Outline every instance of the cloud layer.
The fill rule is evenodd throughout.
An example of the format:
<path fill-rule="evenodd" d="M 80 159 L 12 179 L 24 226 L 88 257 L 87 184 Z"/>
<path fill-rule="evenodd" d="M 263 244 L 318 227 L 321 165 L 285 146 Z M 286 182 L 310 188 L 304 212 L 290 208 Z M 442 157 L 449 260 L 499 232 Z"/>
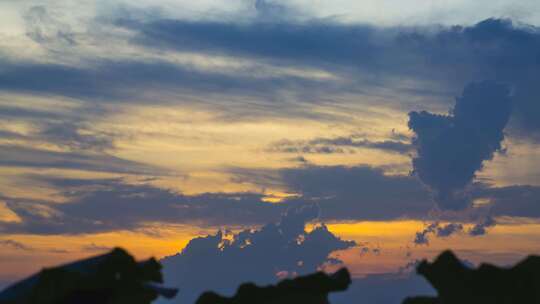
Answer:
<path fill-rule="evenodd" d="M 436 199 L 441 207 L 451 209 L 461 209 L 467 207 L 470 203 L 463 189 L 472 182 L 476 172 L 482 168 L 483 162 L 492 159 L 494 153 L 501 150 L 501 143 L 504 138 L 503 131 L 509 119 L 512 106 L 509 89 L 503 85 L 487 82 L 469 84 L 465 89 L 462 96 L 456 100 L 456 104 L 450 115 L 439 115 L 426 112 L 410 112 L 409 117 L 409 126 L 415 133 L 414 143 L 417 147 L 418 156 L 413 159 L 414 171 L 422 181 L 433 189 L 436 195 Z"/>
<path fill-rule="evenodd" d="M 314 205 L 295 209 L 289 209 L 279 222 L 274 224 L 268 224 L 257 230 L 245 230 L 232 234 L 220 230 L 214 235 L 193 239 L 181 252 L 174 256 L 168 257 L 163 260 L 165 281 L 176 286 L 181 286 L 184 291 L 178 298 L 178 303 L 192 303 L 201 292 L 209 290 L 227 294 L 234 292 L 235 288 L 241 283 L 249 281 L 259 284 L 268 284 L 277 281 L 279 275 L 307 274 L 314 271 L 325 263 L 339 264 L 339 260 L 329 258 L 329 254 L 337 250 L 341 250 L 356 246 L 354 242 L 341 240 L 330 232 L 323 224 L 309 232 L 305 230 L 305 226 L 308 222 L 316 219 L 319 211 Z"/>

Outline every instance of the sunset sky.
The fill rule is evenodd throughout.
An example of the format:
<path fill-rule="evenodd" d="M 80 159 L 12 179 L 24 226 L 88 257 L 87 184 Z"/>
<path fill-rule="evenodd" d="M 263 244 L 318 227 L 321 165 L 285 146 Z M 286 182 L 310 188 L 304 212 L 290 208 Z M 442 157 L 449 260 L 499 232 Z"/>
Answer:
<path fill-rule="evenodd" d="M 312 231 L 323 230 L 336 239 L 303 250 L 339 258 L 359 281 L 378 275 L 400 274 L 419 259 L 432 258 L 447 247 L 456 251 L 459 257 L 473 264 L 486 261 L 506 266 L 540 250 L 540 27 L 540 2 L 533 0 L 451 0 L 363 1 L 341 0 L 227 0 L 47 1 L 0 1 L 0 288 L 46 267 L 103 252 L 120 245 L 140 258 L 181 256 L 170 265 L 183 265 L 182 249 L 195 237 L 216 236 L 220 245 L 247 234 L 282 233 L 288 221 L 307 226 L 301 235 L 319 240 Z M 289 271 L 268 255 L 269 272 Z M 257 245 L 252 240 L 241 246 L 278 246 L 263 237 Z M 314 260 L 313 270 L 333 266 L 324 258 Z M 189 265 L 213 265 L 218 260 L 198 261 Z M 182 272 L 170 266 L 168 273 Z"/>

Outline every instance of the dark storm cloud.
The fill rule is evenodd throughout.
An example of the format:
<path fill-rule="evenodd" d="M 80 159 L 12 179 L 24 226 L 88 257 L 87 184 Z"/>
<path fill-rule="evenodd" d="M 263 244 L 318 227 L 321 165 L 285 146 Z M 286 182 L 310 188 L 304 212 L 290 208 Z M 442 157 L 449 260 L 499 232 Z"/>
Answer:
<path fill-rule="evenodd" d="M 471 183 L 476 174 L 482 167 L 484 161 L 492 159 L 494 153 L 501 150 L 501 143 L 504 138 L 503 130 L 509 119 L 512 106 L 509 89 L 504 85 L 488 82 L 469 84 L 464 90 L 462 96 L 456 99 L 456 104 L 450 115 L 439 115 L 426 112 L 410 112 L 409 117 L 409 126 L 416 135 L 413 142 L 417 149 L 417 156 L 413 160 L 414 173 L 435 192 L 436 200 L 442 208 L 453 209 L 463 209 L 469 205 L 470 201 L 463 189 Z"/>
<path fill-rule="evenodd" d="M 330 253 L 356 246 L 355 242 L 342 240 L 329 231 L 325 225 L 320 225 L 309 232 L 304 229 L 308 222 L 318 219 L 318 209 L 313 205 L 288 210 L 277 223 L 270 223 L 256 230 L 244 230 L 234 234 L 228 233 L 221 230 L 214 235 L 192 239 L 180 253 L 161 260 L 164 267 L 164 279 L 169 285 L 182 286 L 184 291 L 177 299 L 177 303 L 193 303 L 197 296 L 204 291 L 209 290 L 228 294 L 234 291 L 240 283 L 250 281 L 259 284 L 268 284 L 277 281 L 279 273 L 286 273 L 290 276 L 307 274 L 317 270 L 319 266 L 328 263 L 335 264 L 341 262 L 334 258 L 329 258 Z"/>
<path fill-rule="evenodd" d="M 270 144 L 266 151 L 273 152 L 287 153 L 308 154 L 322 154 L 345 153 L 355 153 L 354 148 L 364 148 L 375 149 L 395 153 L 406 154 L 412 151 L 413 147 L 408 143 L 392 140 L 374 141 L 362 138 L 357 135 L 350 135 L 331 138 L 316 138 L 309 140 L 302 140 L 294 141 L 285 139 Z"/>

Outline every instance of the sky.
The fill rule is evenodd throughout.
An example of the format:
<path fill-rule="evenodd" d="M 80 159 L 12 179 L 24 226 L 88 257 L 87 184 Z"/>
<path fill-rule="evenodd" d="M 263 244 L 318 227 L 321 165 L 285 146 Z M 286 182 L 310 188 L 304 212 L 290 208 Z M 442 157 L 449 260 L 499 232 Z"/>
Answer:
<path fill-rule="evenodd" d="M 425 281 L 414 274 L 414 265 L 423 258 L 431 259 L 444 249 L 453 249 L 462 260 L 473 265 L 486 261 L 506 266 L 540 250 L 540 90 L 537 84 L 540 73 L 540 4 L 536 1 L 441 1 L 261 0 L 15 1 L 3 0 L 0 9 L 0 288 L 48 266 L 104 252 L 120 245 L 142 259 L 153 255 L 163 260 L 166 282 L 183 290 L 174 303 L 193 303 L 198 293 L 208 289 L 231 293 L 240 282 L 253 281 L 266 285 L 284 277 L 347 266 L 355 279 L 350 291 L 334 297 L 336 304 L 362 300 L 380 303 L 399 303 L 403 296 L 433 292 Z M 194 272 L 215 273 L 212 282 Z"/>

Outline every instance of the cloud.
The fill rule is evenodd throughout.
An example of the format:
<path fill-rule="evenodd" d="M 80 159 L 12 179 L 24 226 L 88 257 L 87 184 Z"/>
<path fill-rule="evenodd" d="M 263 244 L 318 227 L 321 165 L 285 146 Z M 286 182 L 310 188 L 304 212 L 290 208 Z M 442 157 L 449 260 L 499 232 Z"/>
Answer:
<path fill-rule="evenodd" d="M 358 135 L 353 134 L 349 136 L 343 136 L 331 138 L 316 138 L 309 140 L 301 140 L 293 141 L 284 139 L 270 144 L 266 150 L 269 152 L 306 154 L 321 154 L 344 153 L 355 153 L 355 148 L 362 148 L 375 149 L 393 153 L 406 154 L 412 151 L 412 146 L 408 143 L 400 141 L 392 140 L 373 141 L 368 139 L 362 138 Z"/>
<path fill-rule="evenodd" d="M 450 236 L 455 233 L 459 232 L 463 230 L 463 226 L 461 224 L 455 223 L 450 223 L 445 226 L 439 227 L 436 232 L 436 235 L 439 237 L 446 237 Z"/>
<path fill-rule="evenodd" d="M 36 120 L 40 121 L 45 120 L 56 120 L 61 119 L 66 117 L 56 112 L 47 111 L 40 109 L 31 109 L 14 106 L 6 105 L 0 105 L 0 117 L 7 119 L 15 119 L 13 118 L 32 120 Z"/>
<path fill-rule="evenodd" d="M 93 252 L 102 252 L 109 251 L 113 249 L 113 247 L 104 246 L 95 244 L 96 243 L 90 243 L 92 244 L 85 245 L 80 248 L 84 251 Z"/>
<path fill-rule="evenodd" d="M 374 167 L 365 165 L 353 166 L 321 166 L 312 164 L 301 159 L 301 166 L 274 170 L 234 168 L 230 168 L 227 172 L 234 176 L 233 180 L 237 183 L 247 183 L 264 188 L 272 187 L 285 188 L 288 192 L 298 195 L 284 200 L 279 205 L 293 206 L 308 203 L 317 203 L 321 210 L 321 218 L 328 221 L 337 220 L 386 220 L 400 218 L 421 218 L 432 209 L 433 203 L 428 190 L 414 177 L 405 175 L 386 175 L 383 168 Z"/>
<path fill-rule="evenodd" d="M 145 223 L 153 222 L 172 223 L 180 222 L 197 226 L 215 227 L 227 224 L 232 225 L 255 225 L 277 219 L 286 207 L 264 202 L 261 194 L 247 193 L 207 193 L 189 196 L 145 184 L 128 184 L 120 179 L 86 180 L 53 178 L 34 175 L 34 180 L 46 183 L 59 190 L 58 195 L 66 198 L 68 202 L 59 205 L 48 201 L 36 201 L 7 197 L 1 197 L 7 205 L 22 221 L 14 223 L 0 223 L 0 231 L 15 233 L 54 234 L 74 234 L 142 228 Z"/>
<path fill-rule="evenodd" d="M 417 232 L 415 238 L 413 242 L 417 245 L 425 245 L 429 244 L 429 242 L 428 233 L 431 231 L 424 229 L 426 230 L 420 231 L 422 232 Z"/>
<path fill-rule="evenodd" d="M 32 111 L 30 111 L 30 120 L 25 120 L 29 117 L 22 117 L 16 113 L 7 113 L 0 111 L 1 115 L 3 114 L 12 121 L 21 120 L 32 124 L 35 130 L 24 132 L 25 133 L 11 131 L 6 129 L 2 131 L 2 127 L 9 127 L 9 123 L 5 126 L 0 126 L 0 136 L 4 139 L 15 139 L 25 143 L 53 145 L 61 149 L 67 149 L 71 151 L 78 152 L 90 151 L 95 152 L 101 152 L 112 151 L 115 147 L 114 143 L 116 136 L 108 132 L 91 130 L 87 125 L 87 122 L 80 122 L 76 123 L 69 120 L 73 119 L 67 116 L 63 117 L 59 116 L 57 120 L 49 120 L 45 118 L 41 118 Z M 59 122 L 62 118 L 66 121 Z"/>
<path fill-rule="evenodd" d="M 178 303 L 192 303 L 199 294 L 207 290 L 228 294 L 234 291 L 240 283 L 250 281 L 259 284 L 268 284 L 276 281 L 278 273 L 305 274 L 315 271 L 319 266 L 329 262 L 333 263 L 340 262 L 335 259 L 329 259 L 329 254 L 335 251 L 349 248 L 355 246 L 354 242 L 341 240 L 330 232 L 323 223 L 309 232 L 305 230 L 305 224 L 316 219 L 319 211 L 314 204 L 302 207 L 288 210 L 283 216 L 279 222 L 265 225 L 259 229 L 254 230 L 249 229 L 233 234 L 221 230 L 214 235 L 192 239 L 184 249 L 176 255 L 161 260 L 164 267 L 164 279 L 169 284 L 182 287 L 183 292 L 178 297 Z"/>
<path fill-rule="evenodd" d="M 485 235 L 486 233 L 486 228 L 495 226 L 496 222 L 492 217 L 488 216 L 479 223 L 475 224 L 468 232 L 469 235 L 474 236 L 478 236 Z"/>
<path fill-rule="evenodd" d="M 262 21 L 266 20 L 270 22 L 274 22 L 277 20 L 285 20 L 289 18 L 299 12 L 294 12 L 291 7 L 288 7 L 282 4 L 275 1 L 270 0 L 255 0 L 253 4 L 257 14 L 256 18 Z"/>
<path fill-rule="evenodd" d="M 514 186 L 500 187 L 486 187 L 475 189 L 472 194 L 475 199 L 483 199 L 487 201 L 487 207 L 493 216 L 527 217 L 531 218 L 540 217 L 540 207 L 538 204 L 538 199 L 540 196 L 540 187 L 527 185 L 512 185 Z"/>
<path fill-rule="evenodd" d="M 513 136 L 534 138 L 540 131 L 536 118 L 540 112 L 535 101 L 540 94 L 536 85 L 539 70 L 536 55 L 540 47 L 540 32 L 537 28 L 497 19 L 488 19 L 472 26 L 427 26 L 414 28 L 400 27 L 380 27 L 338 22 L 334 19 L 266 19 L 223 21 L 164 19 L 163 14 L 152 14 L 140 19 L 127 5 L 119 12 L 111 12 L 109 16 L 97 16 L 87 25 L 87 32 L 77 33 L 77 49 L 64 48 L 33 60 L 24 60 L 16 56 L 3 60 L 0 75 L 0 87 L 3 91 L 75 97 L 94 104 L 143 102 L 149 98 L 155 103 L 175 103 L 197 100 L 197 104 L 208 103 L 216 111 L 224 111 L 223 117 L 251 119 L 268 115 L 308 117 L 314 113 L 303 103 L 338 102 L 341 96 L 354 96 L 355 103 L 365 103 L 376 98 L 378 106 L 390 106 L 407 110 L 417 108 L 419 102 L 428 106 L 440 106 L 468 82 L 489 79 L 513 85 L 515 109 L 509 130 Z M 276 1 L 249 2 L 263 14 L 282 15 L 285 8 Z M 32 31 L 39 41 L 64 38 L 55 35 L 64 28 L 56 25 L 52 30 L 42 29 L 40 21 Z M 364 142 L 369 147 L 403 151 L 405 146 Z M 35 7 L 28 13 L 38 20 L 44 15 L 51 17 L 43 7 Z M 229 63 L 225 67 L 201 65 L 201 62 L 222 62 Z M 203 57 L 181 60 L 172 59 L 194 53 Z M 101 44 L 98 53 L 91 42 L 100 42 L 105 39 L 111 43 Z M 323 79 L 313 76 L 321 74 L 330 75 Z M 109 45 L 127 47 L 109 49 Z"/>
<path fill-rule="evenodd" d="M 345 26 L 337 24 L 327 24 L 316 22 L 304 24 L 285 22 L 256 22 L 245 24 L 240 23 L 192 21 L 165 19 L 147 23 L 140 23 L 134 20 L 125 20 L 119 19 L 116 24 L 139 31 L 133 42 L 151 47 L 168 48 L 185 51 L 191 51 L 198 49 L 209 53 L 264 58 L 278 62 L 291 62 L 296 66 L 300 63 L 310 62 L 316 65 L 332 63 L 343 63 L 353 57 L 358 57 L 360 63 L 367 63 L 368 59 L 359 57 L 353 53 L 360 51 L 364 55 L 374 55 L 375 47 L 367 38 L 376 30 L 366 26 Z M 293 63 L 292 59 L 299 59 L 297 63 Z M 246 38 L 253 42 L 247 44 Z"/>
<path fill-rule="evenodd" d="M 120 179 L 89 180 L 68 179 L 40 176 L 29 176 L 40 183 L 45 183 L 58 190 L 58 195 L 66 198 L 68 202 L 59 205 L 52 202 L 26 200 L 7 197 L 2 197 L 7 203 L 10 209 L 21 218 L 21 222 L 0 224 L 0 229 L 13 232 L 28 232 L 40 234 L 63 233 L 80 233 L 140 228 L 144 223 L 153 222 L 175 223 L 180 222 L 207 226 L 236 225 L 255 225 L 276 220 L 286 209 L 314 203 L 320 206 L 320 217 L 326 220 L 373 220 L 394 219 L 407 216 L 414 218 L 424 215 L 432 206 L 428 193 L 414 178 L 405 176 L 385 176 L 381 169 L 366 167 L 321 167 L 308 165 L 304 167 L 279 170 L 270 175 L 278 174 L 271 181 L 259 176 L 260 172 L 236 172 L 238 183 L 247 180 L 265 185 L 269 182 L 274 183 L 283 183 L 300 197 L 286 199 L 279 204 L 268 203 L 264 201 L 264 195 L 256 193 L 207 193 L 192 195 L 187 195 L 158 188 L 148 184 L 129 184 Z"/>
<path fill-rule="evenodd" d="M 144 174 L 165 175 L 172 174 L 166 169 L 157 167 L 123 159 L 106 153 L 91 153 L 91 151 L 60 152 L 52 150 L 48 150 L 7 144 L 0 144 L 0 165 L 7 167 L 55 168 L 91 171 L 96 172 L 105 172 L 133 174 Z M 67 140 L 63 142 L 70 145 L 75 146 L 83 150 L 84 142 L 77 142 Z M 108 145 L 106 141 L 96 140 L 102 145 Z M 93 141 L 94 137 L 88 136 L 83 139 Z M 92 149 L 99 149 L 99 145 L 95 145 Z"/>
<path fill-rule="evenodd" d="M 196 226 L 212 227 L 258 225 L 277 220 L 285 210 L 308 204 L 318 204 L 320 218 L 324 221 L 421 219 L 433 209 L 433 203 L 427 190 L 413 176 L 385 175 L 383 169 L 366 166 L 349 167 L 339 166 L 318 166 L 305 164 L 300 167 L 269 171 L 237 170 L 230 172 L 238 183 L 249 181 L 264 187 L 271 185 L 285 187 L 299 196 L 287 198 L 277 204 L 265 202 L 263 193 L 207 193 L 187 195 L 142 183 L 131 184 L 121 179 L 65 179 L 36 175 L 27 177 L 41 184 L 45 184 L 58 191 L 57 195 L 65 198 L 67 202 L 62 204 L 1 196 L 0 197 L 19 220 L 0 223 L 0 231 L 14 233 L 59 234 L 72 234 L 131 229 L 143 229 L 145 224 L 154 222 L 171 223 L 180 222 Z M 492 216 L 540 217 L 540 211 L 536 203 L 538 188 L 533 186 L 494 188 L 484 185 L 471 191 L 471 198 L 489 200 L 489 204 L 482 208 L 473 208 L 467 216 L 445 218 L 445 220 L 476 223 L 485 218 L 484 208 L 488 208 Z M 419 235 L 427 239 L 432 234 L 441 238 L 461 231 L 459 223 L 445 225 L 437 224 Z"/>
<path fill-rule="evenodd" d="M 72 46 L 76 44 L 76 40 L 69 24 L 60 22 L 50 15 L 45 6 L 34 6 L 29 8 L 23 16 L 26 28 L 26 35 L 35 42 L 42 44 L 57 44 L 60 46 Z"/>
<path fill-rule="evenodd" d="M 292 192 L 300 194 L 301 198 L 292 198 L 286 201 L 290 204 L 302 202 L 317 202 L 321 209 L 321 215 L 323 219 L 328 220 L 336 219 L 341 220 L 384 220 L 402 217 L 418 218 L 427 213 L 433 206 L 429 193 L 414 177 L 399 175 L 385 175 L 381 168 L 366 166 L 325 166 L 307 165 L 303 167 L 283 169 L 279 172 L 283 182 Z"/>
<path fill-rule="evenodd" d="M 436 237 L 443 238 L 448 237 L 456 233 L 463 231 L 463 225 L 458 223 L 450 223 L 442 226 L 439 222 L 434 222 L 429 224 L 421 231 L 416 233 L 413 242 L 416 245 L 429 245 L 429 235 L 435 235 Z"/>
<path fill-rule="evenodd" d="M 386 176 L 381 169 L 364 166 L 354 167 L 305 165 L 301 167 L 267 172 L 240 170 L 233 172 L 236 182 L 260 183 L 263 188 L 271 184 L 286 186 L 293 193 L 299 193 L 299 197 L 285 199 L 279 204 L 264 202 L 264 195 L 257 193 L 207 193 L 187 195 L 141 183 L 131 184 L 121 179 L 69 179 L 38 175 L 26 176 L 31 180 L 57 190 L 57 195 L 68 201 L 62 204 L 1 196 L 0 197 L 21 220 L 15 223 L 0 223 L 0 230 L 15 233 L 21 232 L 41 234 L 84 233 L 129 229 L 138 229 L 150 222 L 175 223 L 182 222 L 197 226 L 248 225 L 257 225 L 276 220 L 286 209 L 315 203 L 320 206 L 320 218 L 327 220 L 382 220 L 406 217 L 419 218 L 431 209 L 432 205 L 429 194 L 415 178 L 407 176 Z"/>
<path fill-rule="evenodd" d="M 436 200 L 443 209 L 463 209 L 471 203 L 463 191 L 472 181 L 476 172 L 481 169 L 484 161 L 492 159 L 494 153 L 501 150 L 501 143 L 504 137 L 503 130 L 509 119 L 511 111 L 510 90 L 504 85 L 488 82 L 470 84 L 464 89 L 462 97 L 456 99 L 456 104 L 452 111 L 451 115 L 437 115 L 425 111 L 419 112 L 410 112 L 409 117 L 409 126 L 416 135 L 413 141 L 417 148 L 417 156 L 413 160 L 414 173 L 435 192 Z"/>
<path fill-rule="evenodd" d="M 359 254 L 362 256 L 371 253 L 376 256 L 380 255 L 381 251 L 381 250 L 378 244 L 376 246 L 374 245 L 370 245 L 369 242 L 362 242 L 357 244 L 358 250 L 359 248 Z"/>
<path fill-rule="evenodd" d="M 515 92 L 515 114 L 512 121 L 512 131 L 514 135 L 532 136 L 540 130 L 540 126 L 534 118 L 540 113 L 536 101 L 540 93 L 534 84 L 539 75 L 536 55 L 540 47 L 540 32 L 536 27 L 517 24 L 505 19 L 488 19 L 471 26 L 404 28 L 406 27 L 381 28 L 370 26 L 315 20 L 303 22 L 284 22 L 266 23 L 262 22 L 242 23 L 175 20 L 168 19 L 145 23 L 123 20 L 117 23 L 138 32 L 134 43 L 152 48 L 166 48 L 184 52 L 200 51 L 210 54 L 220 54 L 250 58 L 279 65 L 319 67 L 351 81 L 341 87 L 342 91 L 361 93 L 382 85 L 416 97 L 424 95 L 448 98 L 451 93 L 470 82 L 488 79 L 511 84 Z M 418 81 L 421 85 L 408 88 L 394 87 L 396 77 Z"/>
<path fill-rule="evenodd" d="M 105 132 L 92 132 L 85 128 L 84 124 L 68 122 L 63 122 L 61 123 L 51 123 L 46 125 L 36 136 L 38 140 L 44 141 L 55 144 L 61 147 L 67 147 L 72 150 L 76 151 L 87 150 L 93 150 L 99 152 L 101 152 L 114 149 L 114 140 L 112 135 Z"/>
<path fill-rule="evenodd" d="M 0 240 L 0 245 L 3 246 L 12 248 L 17 250 L 28 251 L 33 250 L 32 248 L 25 245 L 24 244 L 14 240 L 8 239 L 4 240 Z"/>

